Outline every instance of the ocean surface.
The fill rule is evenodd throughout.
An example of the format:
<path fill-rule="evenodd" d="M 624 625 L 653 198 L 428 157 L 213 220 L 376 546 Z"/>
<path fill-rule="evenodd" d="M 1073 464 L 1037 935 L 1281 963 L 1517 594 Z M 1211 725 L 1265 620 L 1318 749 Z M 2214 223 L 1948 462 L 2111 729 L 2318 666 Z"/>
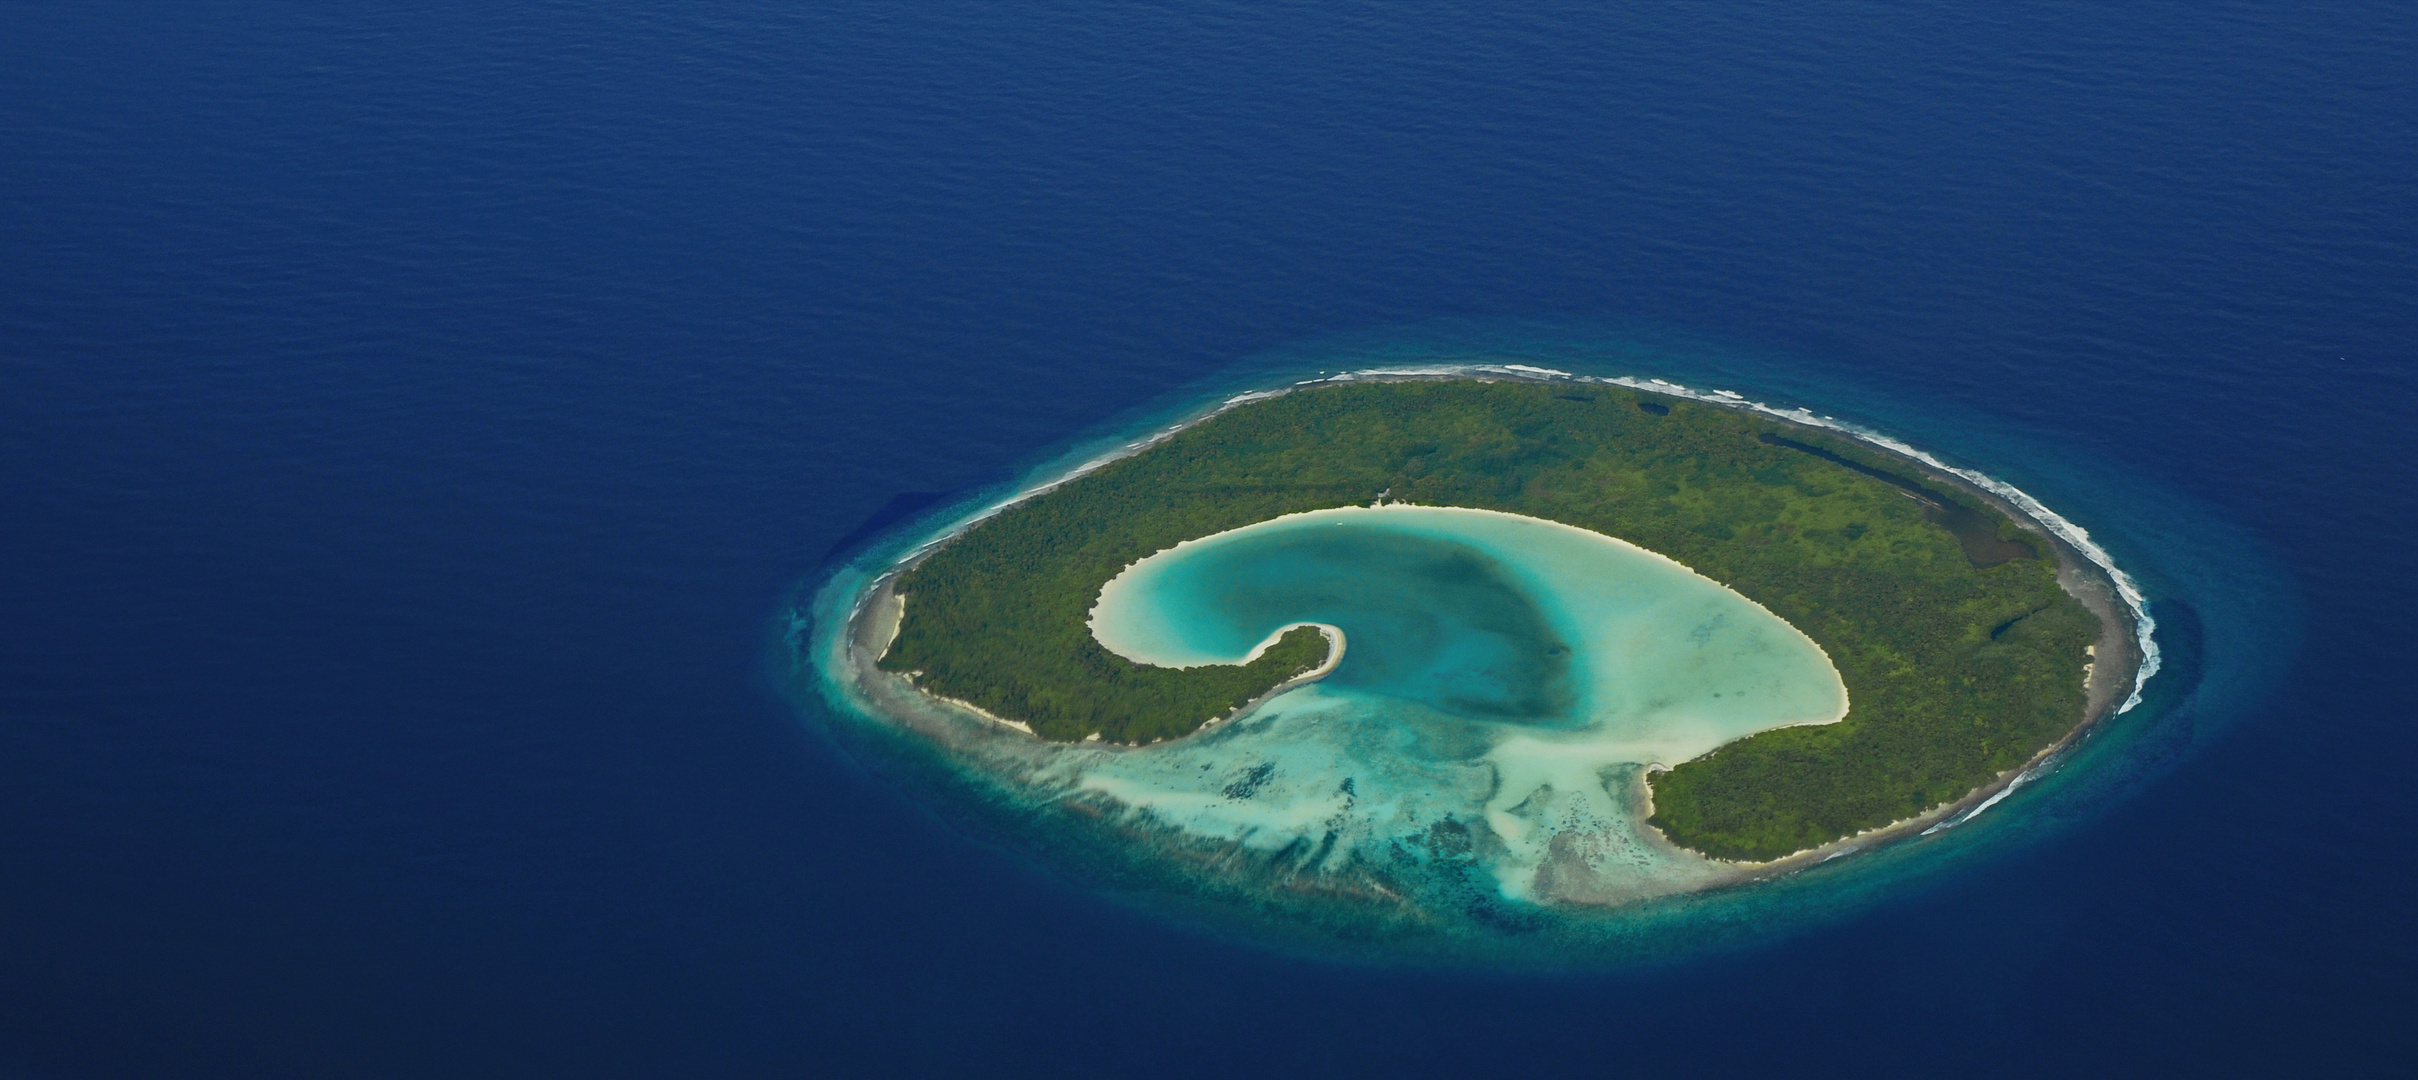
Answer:
<path fill-rule="evenodd" d="M 0 1000 L 0 1076 L 1583 1075 L 2397 1074 L 2407 1069 L 2418 944 L 2415 576 L 2400 553 L 2418 529 L 2418 12 L 2399 4 L 1922 10 L 1880 5 L 815 5 L 132 5 L 0 4 Z M 1783 889 L 1726 934 L 1599 971 L 1529 974 L 1336 961 L 1166 908 L 983 829 L 799 689 L 789 618 L 817 589 L 932 522 L 1278 372 L 1479 357 L 1673 380 L 1837 415 L 2021 488 L 2087 530 L 2147 593 L 2167 662 L 2134 715 L 1986 812 L 1837 889 Z"/>

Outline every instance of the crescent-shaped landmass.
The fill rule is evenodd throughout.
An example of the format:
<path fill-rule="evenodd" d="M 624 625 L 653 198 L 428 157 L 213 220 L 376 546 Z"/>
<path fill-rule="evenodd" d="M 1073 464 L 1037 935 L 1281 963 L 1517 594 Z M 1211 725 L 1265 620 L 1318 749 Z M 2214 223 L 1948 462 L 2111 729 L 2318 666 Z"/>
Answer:
<path fill-rule="evenodd" d="M 1429 377 L 1313 385 L 1240 403 L 1019 502 L 922 551 L 877 583 L 849 635 L 867 707 L 934 735 L 967 763 L 1163 848 L 1176 861 L 1430 916 L 1473 882 L 1512 904 L 1608 904 L 1737 882 L 1899 832 L 1991 798 L 2022 769 L 2108 712 L 2133 684 L 2141 653 L 2114 580 L 2039 520 L 1956 475 L 1849 435 L 1705 401 L 1600 383 Z"/>

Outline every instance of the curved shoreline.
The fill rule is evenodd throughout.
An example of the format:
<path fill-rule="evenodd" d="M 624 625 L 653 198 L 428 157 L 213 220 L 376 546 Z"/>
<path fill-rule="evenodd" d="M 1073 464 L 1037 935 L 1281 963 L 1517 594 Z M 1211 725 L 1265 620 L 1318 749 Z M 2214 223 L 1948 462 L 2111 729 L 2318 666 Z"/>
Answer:
<path fill-rule="evenodd" d="M 1708 887 L 1719 888 L 1790 874 L 1875 845 L 1942 831 L 1977 815 L 2054 766 L 2065 752 L 2105 722 L 2139 704 L 2143 686 L 2159 665 L 2154 626 L 2140 589 L 2084 531 L 2020 489 L 1978 472 L 1957 468 L 1899 440 L 1802 409 L 1780 409 L 1729 391 L 1703 391 L 1657 379 L 1588 376 L 1518 364 L 1464 364 L 1411 368 L 1367 369 L 1237 394 L 1109 453 L 1091 457 L 961 519 L 908 550 L 864 588 L 849 614 L 848 657 L 858 679 L 893 678 L 923 700 L 954 705 L 995 724 L 1030 732 L 1028 727 L 923 690 L 874 666 L 895 628 L 900 599 L 893 589 L 898 576 L 979 522 L 1120 459 L 1143 452 L 1232 408 L 1314 386 L 1333 383 L 1473 380 L 1610 385 L 1758 414 L 1766 419 L 1842 435 L 1904 463 L 1921 479 L 1955 488 L 1986 503 L 2049 543 L 2057 564 L 2057 583 L 2100 621 L 2102 632 L 2086 670 L 2086 708 L 2072 729 L 2019 766 L 1953 800 L 1915 815 L 1765 862 L 1736 862 L 1685 851 L 1734 872 Z M 1194 732 L 1204 731 L 1247 713 L 1269 698 L 1331 672 L 1342 656 L 1341 632 L 1321 625 L 1330 642 L 1329 659 L 1321 668 L 1286 681 Z M 874 608 L 887 608 L 891 631 L 881 635 L 881 647 L 867 656 L 858 621 Z M 1644 767 L 1632 780 L 1644 817 L 1651 817 L 1651 790 Z M 1658 828 L 1644 827 L 1653 838 L 1669 843 Z"/>

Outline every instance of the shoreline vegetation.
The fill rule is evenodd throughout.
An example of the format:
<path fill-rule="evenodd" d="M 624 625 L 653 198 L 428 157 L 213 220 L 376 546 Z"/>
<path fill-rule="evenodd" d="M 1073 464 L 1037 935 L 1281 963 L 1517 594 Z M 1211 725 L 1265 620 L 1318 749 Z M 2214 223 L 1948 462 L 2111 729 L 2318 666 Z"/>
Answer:
<path fill-rule="evenodd" d="M 1134 562 L 1183 542 L 1295 512 L 1386 501 L 1499 510 L 1591 529 L 1676 559 L 1761 604 L 1815 639 L 1838 668 L 1854 706 L 1838 724 L 1769 730 L 1644 777 L 1655 827 L 1675 844 L 1730 863 L 1766 864 L 1853 845 L 1980 804 L 2099 717 L 2129 688 L 2139 657 L 2113 583 L 2049 530 L 1985 490 L 1867 441 L 1722 404 L 1614 385 L 1466 375 L 1374 377 L 1252 396 L 1024 499 L 921 552 L 884 581 L 907 603 L 877 667 L 1044 739 L 1140 745 L 1189 734 L 1328 669 L 1337 657 L 1322 629 L 1298 625 L 1248 664 L 1155 668 L 1111 654 L 1091 636 L 1088 615 L 1103 585 Z"/>

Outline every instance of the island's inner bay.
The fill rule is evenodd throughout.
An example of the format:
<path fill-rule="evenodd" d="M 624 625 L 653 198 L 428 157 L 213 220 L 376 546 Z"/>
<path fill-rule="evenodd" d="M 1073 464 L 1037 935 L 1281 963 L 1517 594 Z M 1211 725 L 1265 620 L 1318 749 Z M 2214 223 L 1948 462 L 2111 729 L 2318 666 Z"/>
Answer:
<path fill-rule="evenodd" d="M 1846 712 L 1846 690 L 1814 642 L 1752 602 L 1666 558 L 1576 527 L 1493 511 L 1398 505 L 1309 511 L 1186 543 L 1136 564 L 1107 584 L 1091 616 L 1095 638 L 1128 659 L 1164 666 L 1239 663 L 1288 624 L 1326 624 L 1343 630 L 1349 650 L 1322 685 L 1331 693 L 1403 701 L 1483 727 L 1494 740 L 1536 741 L 1541 755 L 1588 759 L 1590 765 L 1679 763 L 1769 727 L 1836 721 Z"/>
<path fill-rule="evenodd" d="M 2033 519 L 1935 469 L 1831 432 L 1635 387 L 1409 378 L 1317 386 L 1241 403 L 978 521 L 873 582 L 836 651 L 854 707 L 924 737 L 1037 829 L 1094 837 L 1120 859 L 1258 906 L 1355 911 L 1404 933 L 1493 934 L 1536 917 L 1704 889 L 1851 851 L 1876 829 L 1900 837 L 1961 805 L 1976 805 L 2129 692 L 2139 656 L 2111 581 Z"/>

